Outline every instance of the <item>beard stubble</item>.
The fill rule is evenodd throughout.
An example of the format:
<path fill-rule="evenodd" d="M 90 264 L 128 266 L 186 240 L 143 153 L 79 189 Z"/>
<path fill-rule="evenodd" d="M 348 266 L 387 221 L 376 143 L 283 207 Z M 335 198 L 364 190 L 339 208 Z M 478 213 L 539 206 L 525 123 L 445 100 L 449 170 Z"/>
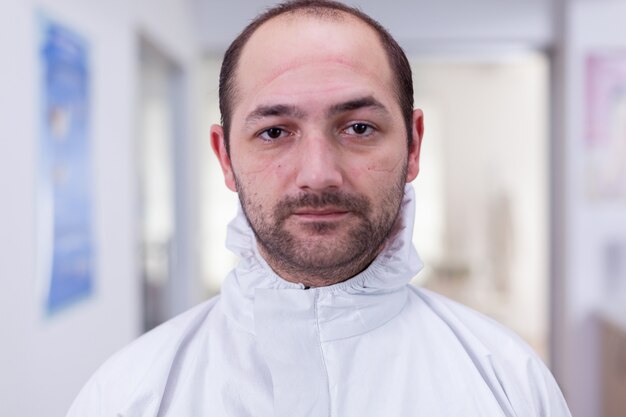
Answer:
<path fill-rule="evenodd" d="M 336 189 L 331 189 L 320 192 L 303 192 L 294 196 L 286 196 L 273 207 L 269 216 L 265 209 L 241 183 L 237 180 L 237 188 L 244 213 L 256 237 L 260 251 L 268 263 L 276 273 L 288 281 L 300 282 L 308 286 L 322 286 L 344 281 L 364 270 L 378 254 L 389 236 L 398 217 L 402 200 L 404 195 L 405 167 L 399 177 L 387 189 L 379 191 L 385 194 L 380 200 L 380 209 L 376 214 L 372 202 L 365 196 Z M 334 221 L 309 221 L 299 223 L 293 226 L 300 228 L 301 237 L 288 230 L 287 224 L 297 209 L 322 209 L 328 207 L 348 212 L 349 219 Z M 344 233 L 339 229 L 348 227 Z"/>

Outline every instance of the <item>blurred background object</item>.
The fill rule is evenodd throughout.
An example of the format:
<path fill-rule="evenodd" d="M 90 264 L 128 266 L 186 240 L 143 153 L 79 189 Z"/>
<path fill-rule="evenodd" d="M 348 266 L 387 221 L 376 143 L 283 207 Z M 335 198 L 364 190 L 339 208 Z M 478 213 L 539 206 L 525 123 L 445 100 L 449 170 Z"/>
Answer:
<path fill-rule="evenodd" d="M 218 292 L 222 281 L 237 259 L 224 248 L 227 224 L 237 208 L 237 196 L 227 190 L 209 144 L 209 126 L 219 122 L 217 83 L 222 53 L 239 31 L 272 1 L 152 0 L 113 0 L 106 2 L 67 0 L 5 0 L 0 6 L 0 52 L 4 58 L 0 72 L 0 300 L 0 416 L 62 416 L 86 379 L 107 357 L 145 331 Z M 576 417 L 623 416 L 626 409 L 626 172 L 626 24 L 626 1 L 544 0 L 509 1 L 487 0 L 396 1 L 351 1 L 385 25 L 405 49 L 414 69 L 415 101 L 425 112 L 426 131 L 420 176 L 415 182 L 418 204 L 414 241 L 427 266 L 413 283 L 432 288 L 492 316 L 518 332 L 550 365 Z M 84 134 L 90 145 L 89 173 L 93 246 L 89 295 L 50 313 L 41 298 L 43 238 L 39 214 L 49 202 L 38 181 L 43 158 L 41 124 L 47 81 L 43 75 L 41 16 L 80 35 L 84 39 L 88 68 L 88 130 Z M 56 136 L 68 130 L 73 120 L 67 113 L 45 113 Z M 73 173 L 60 168 L 52 174 L 58 181 Z"/>

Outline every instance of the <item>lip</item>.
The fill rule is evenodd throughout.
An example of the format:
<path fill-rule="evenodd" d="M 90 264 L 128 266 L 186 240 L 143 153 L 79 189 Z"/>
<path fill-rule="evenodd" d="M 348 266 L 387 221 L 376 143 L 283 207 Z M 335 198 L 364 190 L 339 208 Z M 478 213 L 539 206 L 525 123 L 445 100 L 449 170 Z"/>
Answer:
<path fill-rule="evenodd" d="M 325 221 L 338 220 L 350 213 L 344 209 L 335 208 L 331 208 L 315 209 L 305 208 L 307 209 L 299 209 L 292 214 L 299 219 L 306 220 Z"/>

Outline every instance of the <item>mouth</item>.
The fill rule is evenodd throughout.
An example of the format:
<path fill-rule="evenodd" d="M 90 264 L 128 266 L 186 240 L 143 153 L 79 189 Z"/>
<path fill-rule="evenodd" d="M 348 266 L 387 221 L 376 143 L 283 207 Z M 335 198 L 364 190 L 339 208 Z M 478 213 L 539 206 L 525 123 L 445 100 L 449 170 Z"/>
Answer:
<path fill-rule="evenodd" d="M 339 208 L 325 207 L 327 208 L 302 208 L 297 210 L 293 212 L 293 216 L 301 220 L 308 221 L 332 221 L 341 219 L 351 213 L 347 210 Z"/>

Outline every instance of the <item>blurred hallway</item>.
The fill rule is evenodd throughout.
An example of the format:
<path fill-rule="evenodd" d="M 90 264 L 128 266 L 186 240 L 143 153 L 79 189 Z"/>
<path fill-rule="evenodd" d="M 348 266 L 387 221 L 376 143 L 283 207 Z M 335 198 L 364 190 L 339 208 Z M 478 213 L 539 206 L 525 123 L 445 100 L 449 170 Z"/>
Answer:
<path fill-rule="evenodd" d="M 215 2 L 207 0 L 147 1 L 7 0 L 0 5 L 0 53 L 6 58 L 0 72 L 0 232 L 0 331 L 5 341 L 0 347 L 0 416 L 62 416 L 80 387 L 104 359 L 148 329 L 216 293 L 236 259 L 224 248 L 225 228 L 237 207 L 237 196 L 227 190 L 209 144 L 209 125 L 219 122 L 217 79 L 223 50 L 249 20 L 272 1 Z M 626 88 L 626 1 L 538 0 L 505 3 L 492 0 L 388 3 L 363 0 L 351 2 L 381 21 L 402 44 L 413 64 L 416 106 L 425 110 L 426 130 L 422 171 L 414 183 L 420 202 L 414 242 L 428 266 L 413 282 L 438 290 L 505 323 L 527 340 L 549 363 L 576 417 L 624 417 L 626 346 Z M 79 191 L 88 203 L 71 210 L 85 216 L 89 251 L 80 266 L 80 278 L 53 294 L 56 232 L 52 230 L 55 187 L 73 174 L 81 176 L 87 186 Z M 73 100 L 81 100 L 78 107 L 63 107 L 64 99 L 54 96 L 47 70 L 70 61 L 84 81 Z M 67 150 L 62 139 L 78 124 L 86 130 L 84 147 Z M 73 61 L 62 57 L 53 62 L 43 51 L 46 42 L 56 43 L 60 50 L 81 49 Z M 67 35 L 65 44 L 50 35 L 50 26 Z M 46 134 L 60 139 L 46 149 Z M 67 163 L 59 148 L 76 158 Z"/>

